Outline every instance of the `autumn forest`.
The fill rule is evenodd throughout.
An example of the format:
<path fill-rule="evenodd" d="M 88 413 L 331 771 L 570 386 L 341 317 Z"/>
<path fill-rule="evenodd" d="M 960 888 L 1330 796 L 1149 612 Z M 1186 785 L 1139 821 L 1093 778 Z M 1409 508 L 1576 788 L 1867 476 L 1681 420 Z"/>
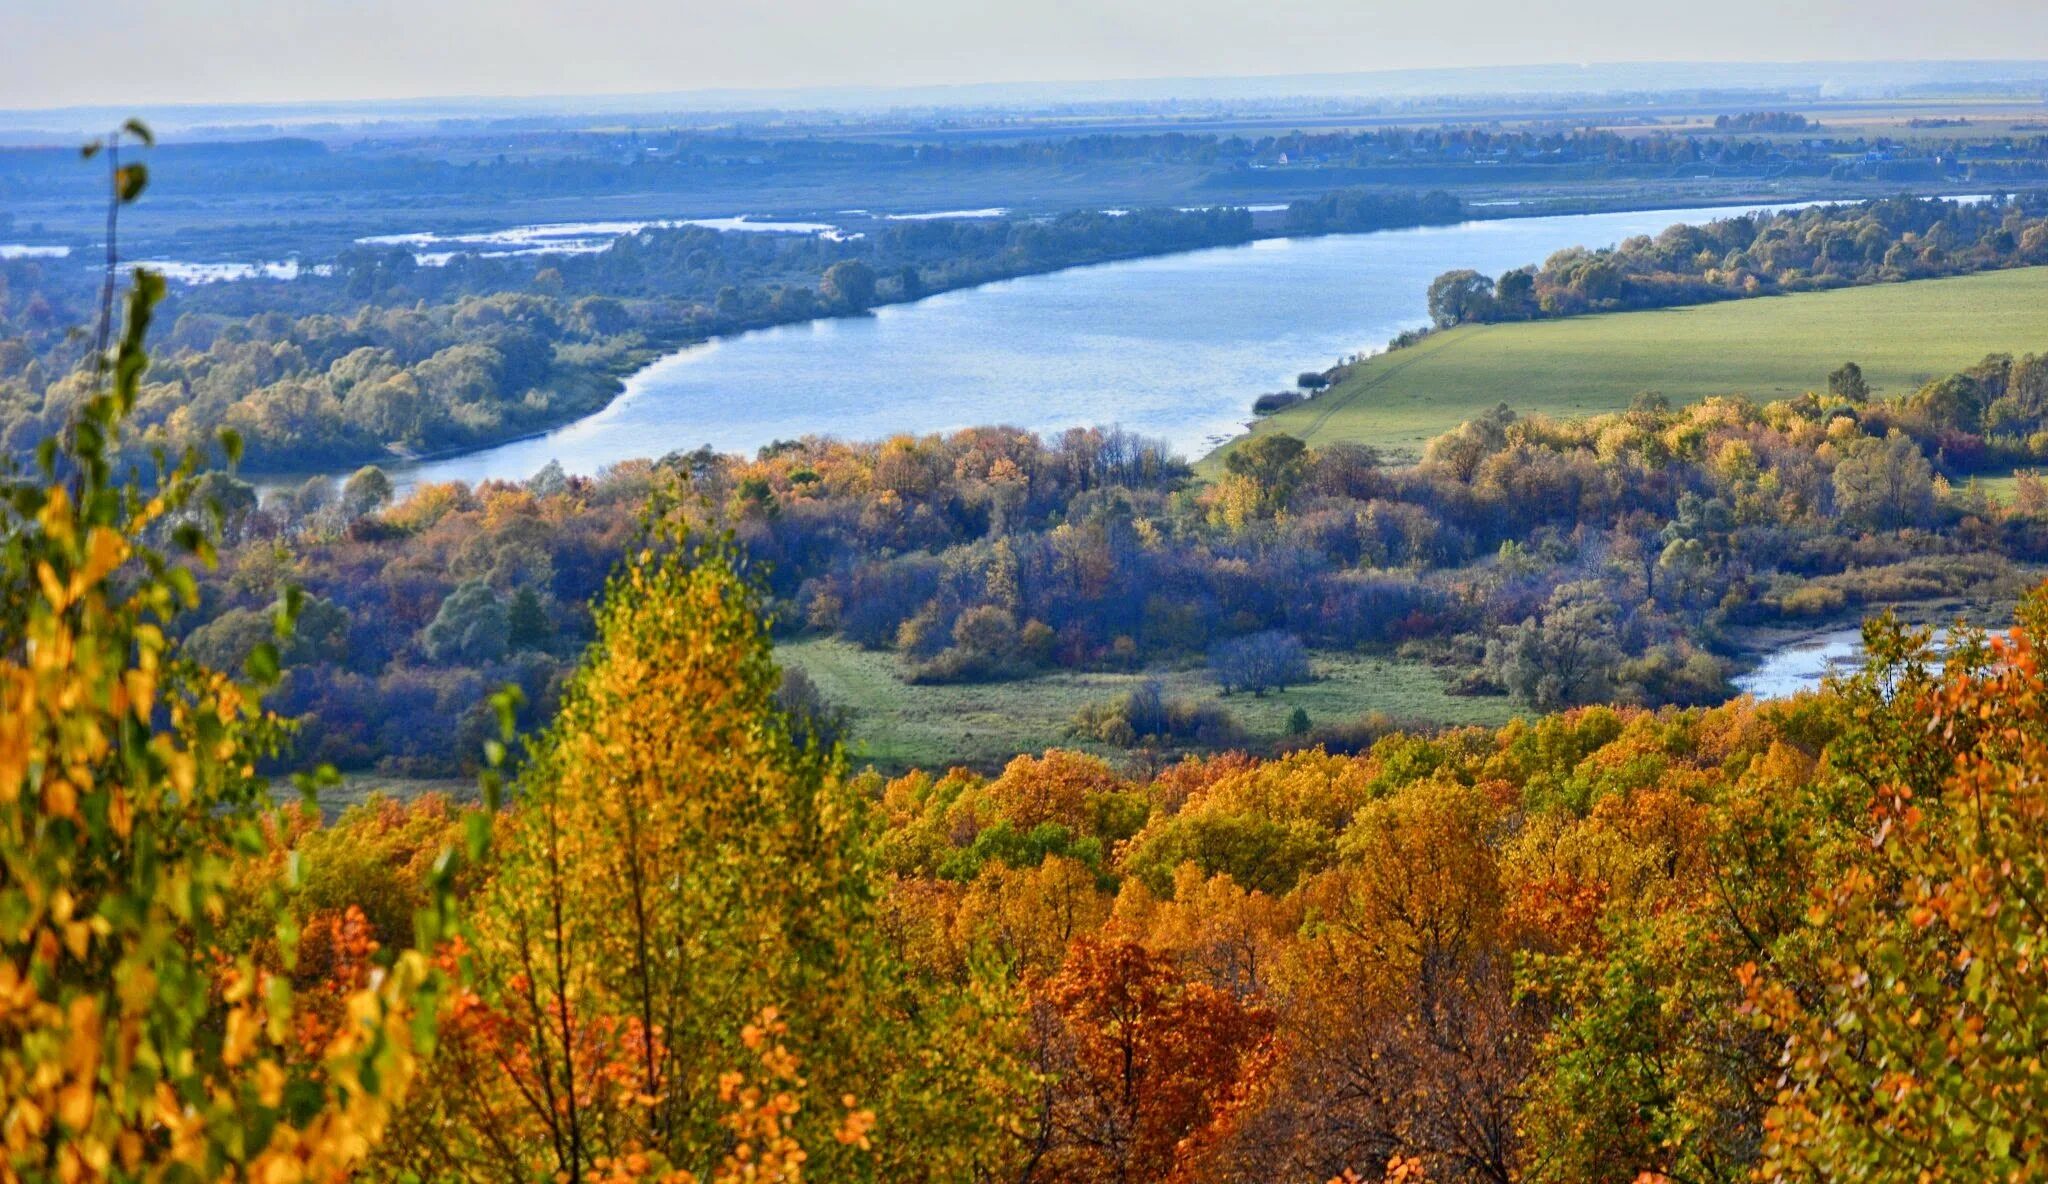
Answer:
<path fill-rule="evenodd" d="M 1380 353 L 1341 357 L 1263 401 L 1294 416 L 1427 339 L 1466 349 L 1493 329 L 2028 270 L 2048 263 L 2048 195 L 1896 195 L 1883 184 L 2034 177 L 2048 140 L 1902 125 L 1850 133 L 1794 113 L 1697 94 L 1670 126 L 1612 112 L 1516 94 L 1423 129 L 1408 106 L 1267 136 L 1173 131 L 1174 105 L 955 114 L 899 145 L 916 108 L 823 118 L 801 107 L 604 156 L 554 127 L 421 122 L 382 146 L 205 148 L 152 156 L 156 133 L 133 119 L 72 155 L 14 160 L 0 196 L 87 188 L 105 207 L 105 266 L 46 251 L 0 255 L 0 1181 L 554 1181 L 566 1184 L 1690 1184 L 2042 1180 L 2048 1159 L 2048 582 L 2048 339 L 1926 363 L 1887 388 L 1852 357 L 1788 386 L 1676 400 L 1649 388 L 1607 410 L 1500 404 L 1405 452 L 1263 425 L 1201 456 L 1111 422 L 1046 431 L 996 425 L 796 438 L 467 481 L 412 478 L 435 451 L 505 444 L 616 405 L 623 379 L 662 354 L 777 326 L 819 326 L 1019 277 L 1358 233 L 1428 237 L 1547 201 L 1625 217 L 1614 184 L 1803 178 L 1841 201 L 1709 218 L 1488 273 L 1460 266 L 1403 296 L 1428 311 Z M 849 233 L 647 224 L 575 250 L 426 253 L 352 234 L 306 279 L 189 281 L 118 250 L 166 161 L 212 161 L 172 216 L 286 183 L 269 152 L 325 177 L 400 174 L 423 205 L 482 177 L 521 200 L 630 193 L 646 168 L 748 172 L 753 197 L 850 176 L 967 195 L 988 170 L 1071 187 L 1200 167 L 1286 202 L 880 215 Z M 1059 704 L 1059 743 L 875 750 L 923 694 Z M 1784 639 L 1860 628 L 1854 659 L 1779 695 L 1742 683 Z M 1430 694 L 1346 701 L 1328 688 L 1360 665 Z M 888 677 L 862 698 L 819 655 Z M 354 216 L 307 203 L 305 233 Z"/>

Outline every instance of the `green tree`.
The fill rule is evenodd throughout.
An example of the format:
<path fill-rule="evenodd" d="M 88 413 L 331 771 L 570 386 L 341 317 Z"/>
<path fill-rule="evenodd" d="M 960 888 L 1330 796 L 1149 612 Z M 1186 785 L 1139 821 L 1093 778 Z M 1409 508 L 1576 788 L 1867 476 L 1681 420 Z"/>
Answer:
<path fill-rule="evenodd" d="M 1496 282 L 1494 294 L 1494 303 L 1500 315 L 1517 318 L 1532 316 L 1538 311 L 1535 277 L 1531 270 L 1524 268 L 1503 273 Z"/>
<path fill-rule="evenodd" d="M 1494 280 L 1475 271 L 1460 268 L 1438 276 L 1430 285 L 1427 294 L 1427 308 L 1434 323 L 1441 329 L 1472 321 L 1486 319 L 1494 310 Z"/>
<path fill-rule="evenodd" d="M 1837 511 L 1846 520 L 1879 529 L 1897 529 L 1925 522 L 1933 511 L 1933 468 L 1912 438 L 1894 429 L 1883 439 L 1864 437 L 1849 443 L 1833 472 L 1832 481 Z"/>
<path fill-rule="evenodd" d="M 1303 441 L 1285 433 L 1276 432 L 1255 437 L 1232 450 L 1225 459 L 1225 469 L 1232 474 L 1246 477 L 1257 485 L 1261 500 L 1269 509 L 1285 507 L 1304 474 L 1306 446 Z"/>
<path fill-rule="evenodd" d="M 1263 696 L 1268 689 L 1286 690 L 1287 686 L 1309 681 L 1311 674 L 1307 653 L 1297 638 L 1279 631 L 1266 631 L 1245 637 L 1226 640 L 1212 648 L 1209 659 L 1210 673 L 1226 694 L 1236 690 L 1249 690 L 1256 696 Z"/>
<path fill-rule="evenodd" d="M 1553 591 L 1540 617 L 1532 617 L 1489 648 L 1488 661 L 1509 691 L 1530 705 L 1548 709 L 1575 705 L 1603 698 L 1621 654 L 1615 639 L 1614 602 L 1601 585 L 1591 581 L 1561 585 Z"/>
<path fill-rule="evenodd" d="M 1853 404 L 1861 405 L 1868 401 L 1871 392 L 1861 367 L 1851 360 L 1828 375 L 1828 388 L 1830 393 Z"/>
<path fill-rule="evenodd" d="M 507 652 L 510 636 L 510 622 L 506 607 L 487 583 L 481 580 L 469 580 L 460 585 L 444 599 L 433 621 L 422 631 L 421 640 L 429 655 L 440 661 L 485 662 L 502 657 Z"/>
<path fill-rule="evenodd" d="M 1920 414 L 1933 427 L 1974 433 L 1980 430 L 1984 411 L 1988 401 L 1982 384 L 1968 374 L 1955 374 L 1927 383 L 1908 400 L 1908 407 Z"/>
<path fill-rule="evenodd" d="M 390 503 L 394 492 L 390 478 L 377 466 L 364 466 L 351 475 L 343 484 L 340 496 L 340 508 L 347 518 L 354 519 L 375 513 Z"/>
<path fill-rule="evenodd" d="M 877 285 L 877 276 L 869 265 L 859 260 L 842 260 L 831 265 L 822 276 L 821 293 L 828 303 L 840 308 L 856 311 L 866 309 L 874 303 Z"/>
<path fill-rule="evenodd" d="M 553 625 L 539 594 L 530 586 L 521 586 L 515 594 L 507 610 L 507 643 L 511 650 L 544 650 L 550 647 L 554 638 Z"/>

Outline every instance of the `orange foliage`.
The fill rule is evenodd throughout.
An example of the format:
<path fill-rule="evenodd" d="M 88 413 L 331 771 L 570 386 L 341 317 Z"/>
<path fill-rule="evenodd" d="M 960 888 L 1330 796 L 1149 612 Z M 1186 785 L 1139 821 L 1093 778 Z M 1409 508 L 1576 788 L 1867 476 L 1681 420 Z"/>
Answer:
<path fill-rule="evenodd" d="M 1063 968 L 1034 992 L 1034 1019 L 1041 1069 L 1050 1075 L 1036 1130 L 1030 1134 L 1035 1175 L 1065 1184 L 1164 1179 L 1196 1146 L 1188 1141 L 1215 1121 L 1221 1103 L 1239 1089 L 1264 1058 L 1275 1021 L 1270 1011 L 1213 987 L 1180 979 L 1166 960 L 1131 942 L 1076 941 Z"/>
<path fill-rule="evenodd" d="M 1001 776 L 989 783 L 985 791 L 997 817 L 1023 830 L 1051 821 L 1078 831 L 1088 826 L 1093 816 L 1092 805 L 1099 796 L 1128 788 L 1128 784 L 1098 757 L 1055 749 L 1039 757 L 1020 755 L 1011 761 Z"/>

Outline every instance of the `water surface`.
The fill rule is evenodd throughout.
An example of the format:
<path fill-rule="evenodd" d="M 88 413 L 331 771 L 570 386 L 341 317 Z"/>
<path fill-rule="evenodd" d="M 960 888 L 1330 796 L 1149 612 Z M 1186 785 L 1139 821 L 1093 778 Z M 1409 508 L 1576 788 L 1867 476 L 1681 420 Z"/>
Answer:
<path fill-rule="evenodd" d="M 571 473 L 592 474 L 617 461 L 699 447 L 746 453 L 779 439 L 815 434 L 858 440 L 1002 423 L 1050 433 L 1070 426 L 1115 424 L 1166 440 L 1185 455 L 1197 456 L 1240 430 L 1256 394 L 1291 386 L 1297 373 L 1381 346 L 1396 333 L 1426 324 L 1426 287 L 1442 271 L 1466 266 L 1493 274 L 1574 245 L 1600 246 L 1683 222 L 1700 222 L 1741 212 L 1724 208 L 1683 209 L 1475 221 L 1452 226 L 1260 242 L 1060 271 L 947 293 L 864 316 L 777 327 L 695 346 L 661 359 L 628 380 L 625 393 L 602 412 L 543 436 L 393 471 L 403 482 L 526 478 L 553 459 Z"/>
<path fill-rule="evenodd" d="M 1819 689 L 1826 677 L 1837 675 L 1850 675 L 1861 669 L 1866 659 L 1860 626 L 1802 639 L 1770 652 L 1754 669 L 1732 680 L 1738 692 L 1752 695 L 1761 700 L 1786 698 L 1801 692 Z"/>

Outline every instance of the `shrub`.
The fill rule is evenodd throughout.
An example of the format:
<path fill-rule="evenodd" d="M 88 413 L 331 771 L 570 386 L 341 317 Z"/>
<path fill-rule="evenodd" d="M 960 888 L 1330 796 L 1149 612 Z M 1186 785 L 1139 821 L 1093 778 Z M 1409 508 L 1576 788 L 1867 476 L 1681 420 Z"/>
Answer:
<path fill-rule="evenodd" d="M 1123 748 L 1162 743 L 1194 743 L 1211 748 L 1226 747 L 1241 741 L 1242 732 L 1234 718 L 1217 703 L 1166 697 L 1159 682 L 1148 680 L 1127 694 L 1105 702 L 1087 705 L 1077 712 L 1070 726 L 1075 735 Z"/>
<path fill-rule="evenodd" d="M 1304 401 L 1305 396 L 1297 391 L 1280 391 L 1257 396 L 1252 405 L 1253 414 L 1262 416 L 1275 413 L 1287 407 Z"/>
<path fill-rule="evenodd" d="M 1777 610 L 1781 615 L 1795 617 L 1817 617 L 1833 615 L 1845 607 L 1847 598 L 1841 589 L 1817 584 L 1805 584 L 1783 594 L 1777 598 Z"/>
<path fill-rule="evenodd" d="M 784 669 L 774 697 L 776 707 L 786 718 L 791 735 L 798 745 L 816 744 L 818 748 L 828 750 L 843 740 L 848 726 L 849 712 L 828 700 L 807 673 L 800 666 Z"/>

